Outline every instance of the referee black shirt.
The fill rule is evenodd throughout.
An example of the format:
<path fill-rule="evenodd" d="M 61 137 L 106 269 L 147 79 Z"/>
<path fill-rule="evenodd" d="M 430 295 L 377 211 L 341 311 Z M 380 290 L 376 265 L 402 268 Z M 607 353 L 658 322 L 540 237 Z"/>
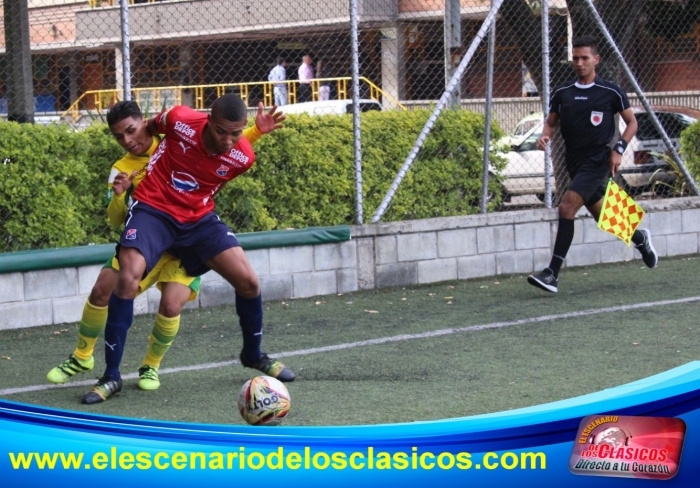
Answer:
<path fill-rule="evenodd" d="M 628 98 L 622 88 L 597 76 L 592 84 L 584 85 L 574 81 L 558 86 L 551 97 L 550 111 L 559 115 L 561 132 L 565 143 L 567 156 L 587 156 L 597 154 L 606 150 L 615 134 L 615 122 L 614 115 L 623 111 L 630 107 Z"/>

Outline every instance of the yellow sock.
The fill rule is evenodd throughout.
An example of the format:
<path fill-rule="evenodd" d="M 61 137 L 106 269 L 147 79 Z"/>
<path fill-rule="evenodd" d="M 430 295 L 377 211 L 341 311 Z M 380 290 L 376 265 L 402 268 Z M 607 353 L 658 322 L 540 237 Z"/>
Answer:
<path fill-rule="evenodd" d="M 156 321 L 149 339 L 149 346 L 145 357 L 143 361 L 143 365 L 159 368 L 163 357 L 169 348 L 179 329 L 180 323 L 180 316 L 169 318 L 163 316 L 157 313 Z"/>
<path fill-rule="evenodd" d="M 77 358 L 84 361 L 89 359 L 93 355 L 95 344 L 100 334 L 104 329 L 106 325 L 108 311 L 108 307 L 97 307 L 91 304 L 88 299 L 85 305 L 80 323 L 78 337 L 78 343 L 73 353 Z"/>

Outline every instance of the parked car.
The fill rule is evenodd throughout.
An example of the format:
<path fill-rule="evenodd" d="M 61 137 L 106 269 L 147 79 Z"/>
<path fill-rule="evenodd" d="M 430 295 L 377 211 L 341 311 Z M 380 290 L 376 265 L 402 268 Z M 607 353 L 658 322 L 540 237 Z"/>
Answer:
<path fill-rule="evenodd" d="M 658 194 L 663 194 L 669 187 L 661 185 L 654 185 L 655 181 L 670 183 L 675 179 L 674 173 L 663 171 L 669 167 L 664 161 L 653 153 L 661 154 L 666 153 L 667 149 L 651 118 L 642 107 L 633 107 L 638 124 L 637 133 L 630 143 L 624 155 L 620 169 L 621 178 L 620 182 L 629 193 L 635 194 L 654 189 Z M 677 151 L 680 149 L 680 135 L 687 127 L 700 118 L 700 110 L 683 107 L 669 106 L 652 106 L 654 111 Z M 621 133 L 626 126 L 621 119 L 620 126 Z"/>
<path fill-rule="evenodd" d="M 522 143 L 532 130 L 534 128 L 541 125 L 544 119 L 543 112 L 533 112 L 519 121 L 512 133 L 498 140 L 496 146 L 499 151 L 507 152 L 510 151 L 512 146 L 516 146 Z"/>
<path fill-rule="evenodd" d="M 279 109 L 286 114 L 300 114 L 305 113 L 311 115 L 346 114 L 353 114 L 353 109 L 352 100 L 330 100 L 326 101 L 319 101 L 307 102 L 285 105 Z M 378 101 L 370 99 L 360 99 L 360 111 L 364 112 L 376 110 L 382 110 L 382 106 Z"/>
<path fill-rule="evenodd" d="M 632 107 L 639 126 L 637 133 L 630 142 L 622 160 L 618 182 L 629 193 L 634 195 L 645 191 L 654 190 L 661 194 L 668 187 L 653 184 L 657 182 L 671 183 L 675 178 L 674 173 L 663 171 L 669 168 L 664 161 L 652 153 L 666 153 L 666 147 L 660 135 L 654 126 L 651 118 L 642 107 Z M 512 146 L 505 156 L 507 163 L 501 174 L 504 178 L 504 193 L 506 201 L 511 195 L 537 195 L 542 199 L 544 195 L 544 152 L 537 149 L 536 142 L 542 132 L 543 120 L 527 132 L 520 143 Z M 677 150 L 680 148 L 680 133 L 691 124 L 700 118 L 700 110 L 671 106 L 652 106 L 654 112 Z M 624 131 L 626 125 L 620 117 L 620 134 Z M 497 142 L 499 148 L 503 145 Z"/>

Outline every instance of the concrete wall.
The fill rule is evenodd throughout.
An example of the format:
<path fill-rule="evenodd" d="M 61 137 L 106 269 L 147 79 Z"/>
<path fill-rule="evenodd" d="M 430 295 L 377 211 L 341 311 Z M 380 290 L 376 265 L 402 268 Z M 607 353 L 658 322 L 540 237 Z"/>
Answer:
<path fill-rule="evenodd" d="M 200 37 L 250 31 L 260 32 L 265 31 L 272 32 L 280 28 L 306 28 L 310 26 L 349 25 L 349 10 L 347 1 L 335 0 L 269 0 L 262 9 L 251 2 L 233 2 L 229 0 L 201 0 L 191 1 L 184 0 L 133 5 L 129 6 L 131 40 Z M 121 31 L 119 6 L 108 8 L 86 9 L 75 12 L 76 40 L 83 41 L 106 42 L 119 39 Z M 390 21 L 396 18 L 397 10 L 396 0 L 358 0 L 359 22 L 380 21 Z"/>
<path fill-rule="evenodd" d="M 298 298 L 373 289 L 506 274 L 523 274 L 542 269 L 548 264 L 558 221 L 557 210 L 537 209 L 523 211 L 356 226 L 352 227 L 352 240 L 343 243 L 264 249 L 247 252 L 247 256 L 260 278 L 264 300 Z M 0 275 L 0 330 L 79 321 L 84 302 L 102 266 L 88 266 Z M 642 227 L 651 229 L 654 246 L 661 257 L 698 253 L 700 237 L 700 197 L 642 202 L 646 212 Z M 639 259 L 639 255 L 613 236 L 598 230 L 594 221 L 584 212 L 576 219 L 574 241 L 566 260 L 565 266 L 579 266 Z M 210 307 L 234 302 L 232 287 L 211 271 L 203 277 L 200 296 L 189 307 Z M 154 313 L 157 309 L 160 292 L 152 289 L 136 300 L 136 313 Z"/>

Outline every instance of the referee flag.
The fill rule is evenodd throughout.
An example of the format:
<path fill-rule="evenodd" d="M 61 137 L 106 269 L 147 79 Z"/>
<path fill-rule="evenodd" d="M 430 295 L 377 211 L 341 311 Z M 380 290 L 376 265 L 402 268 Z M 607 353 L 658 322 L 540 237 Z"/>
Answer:
<path fill-rule="evenodd" d="M 622 189 L 610 178 L 607 186 L 604 198 L 603 206 L 600 213 L 598 224 L 598 228 L 614 235 L 622 239 L 629 247 L 631 244 L 631 239 L 635 230 L 640 223 L 644 214 L 644 210 Z"/>

